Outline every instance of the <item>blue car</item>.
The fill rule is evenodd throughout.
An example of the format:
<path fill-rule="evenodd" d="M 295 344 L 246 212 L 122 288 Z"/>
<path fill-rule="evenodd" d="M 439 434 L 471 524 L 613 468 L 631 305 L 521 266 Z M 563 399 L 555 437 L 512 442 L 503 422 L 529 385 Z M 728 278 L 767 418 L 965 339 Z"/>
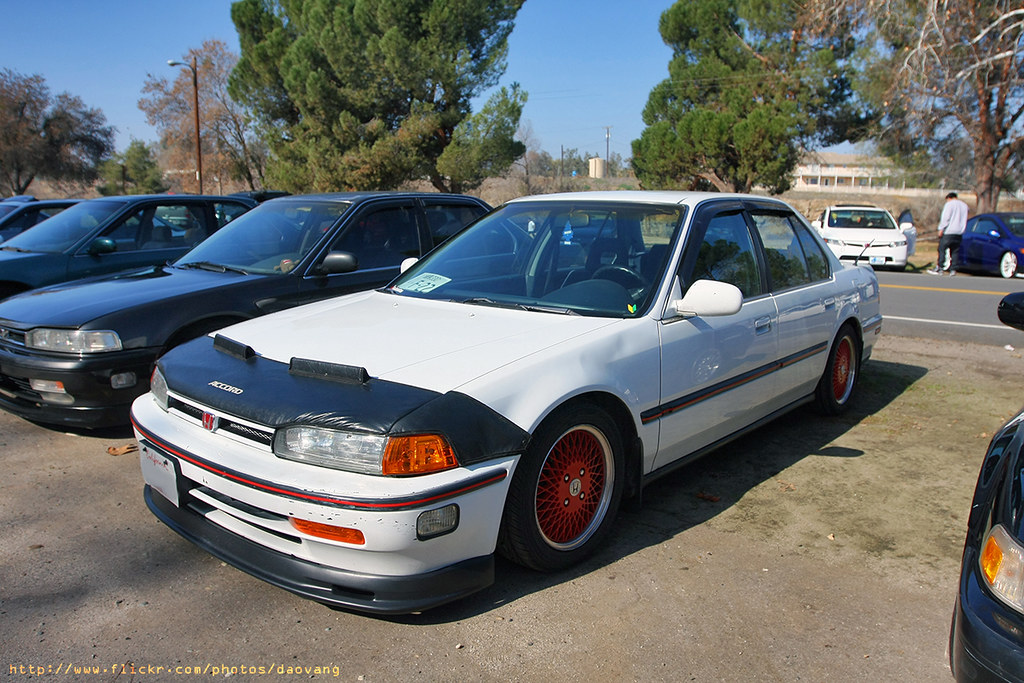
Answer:
<path fill-rule="evenodd" d="M 74 199 L 37 200 L 31 197 L 10 199 L 0 202 L 0 243 L 15 236 L 41 222 L 59 213 L 82 200 Z"/>
<path fill-rule="evenodd" d="M 192 196 L 184 195 L 138 195 L 100 198 L 80 202 L 38 225 L 0 244 L 0 299 L 31 289 L 72 280 L 163 263 L 176 259 L 224 225 L 256 205 L 254 200 L 243 197 Z"/>
<path fill-rule="evenodd" d="M 990 213 L 975 216 L 968 220 L 959 251 L 957 268 L 961 270 L 994 273 L 1004 278 L 1013 278 L 1024 264 L 1024 213 Z"/>

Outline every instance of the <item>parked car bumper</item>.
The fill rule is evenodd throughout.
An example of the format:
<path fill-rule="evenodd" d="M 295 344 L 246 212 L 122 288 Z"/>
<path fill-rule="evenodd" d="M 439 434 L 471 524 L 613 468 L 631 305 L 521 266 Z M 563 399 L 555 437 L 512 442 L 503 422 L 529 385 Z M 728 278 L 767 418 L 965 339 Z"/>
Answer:
<path fill-rule="evenodd" d="M 271 451 L 212 434 L 198 422 L 194 425 L 159 420 L 160 409 L 144 396 L 135 403 L 133 414 L 144 478 L 146 502 L 157 517 L 180 535 L 237 568 L 281 588 L 328 605 L 371 613 L 396 614 L 425 610 L 480 590 L 493 583 L 493 554 L 515 456 L 430 475 L 399 478 L 352 474 L 310 466 L 318 481 L 284 483 L 259 479 L 223 462 L 270 459 L 294 470 L 296 464 L 277 459 Z M 334 540 L 300 525 L 309 521 L 334 530 L 359 530 L 360 540 Z M 423 532 L 422 519 L 443 512 L 454 517 L 452 526 L 433 535 Z M 202 457 L 205 445 L 218 446 L 216 465 Z M 170 432 L 158 435 L 151 430 L 154 423 Z M 189 443 L 188 452 L 171 444 Z"/>
<path fill-rule="evenodd" d="M 1021 645 L 1024 640 L 1024 617 L 994 598 L 984 587 L 978 573 L 976 552 L 968 552 L 965 557 L 959 594 L 954 613 L 949 645 L 951 669 L 957 681 L 1024 681 L 1024 650 Z"/>
<path fill-rule="evenodd" d="M 871 247 L 867 249 L 861 247 L 841 246 L 830 244 L 828 246 L 842 262 L 868 264 L 879 267 L 905 267 L 908 260 L 906 247 L 893 248 L 887 247 Z"/>
<path fill-rule="evenodd" d="M 75 356 L 61 357 L 55 354 L 39 354 L 27 349 L 0 348 L 0 408 L 20 417 L 37 422 L 60 424 L 73 427 L 97 428 L 129 424 L 130 403 L 148 390 L 150 375 L 158 353 L 156 348 L 135 349 L 92 356 Z M 42 391 L 31 385 L 33 380 L 60 383 L 63 391 Z"/>

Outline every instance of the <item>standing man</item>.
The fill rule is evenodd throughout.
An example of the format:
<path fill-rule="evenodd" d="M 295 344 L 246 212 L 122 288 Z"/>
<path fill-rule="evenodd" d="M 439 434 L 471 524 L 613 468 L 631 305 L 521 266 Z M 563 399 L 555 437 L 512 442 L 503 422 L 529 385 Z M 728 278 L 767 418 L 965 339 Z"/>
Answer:
<path fill-rule="evenodd" d="M 967 204 L 957 198 L 956 192 L 951 192 L 946 195 L 946 200 L 941 215 L 938 230 L 940 236 L 936 266 L 927 272 L 934 274 L 940 274 L 944 273 L 955 274 L 954 264 L 966 225 L 969 210 Z"/>

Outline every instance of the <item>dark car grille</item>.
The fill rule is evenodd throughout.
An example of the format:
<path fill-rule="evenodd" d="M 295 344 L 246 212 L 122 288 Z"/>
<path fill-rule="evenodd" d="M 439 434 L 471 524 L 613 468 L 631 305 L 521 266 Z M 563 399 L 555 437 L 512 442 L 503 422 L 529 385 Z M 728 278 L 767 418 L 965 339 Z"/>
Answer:
<path fill-rule="evenodd" d="M 25 346 L 25 332 L 7 327 L 0 326 L 0 344 L 7 344 L 22 348 Z"/>

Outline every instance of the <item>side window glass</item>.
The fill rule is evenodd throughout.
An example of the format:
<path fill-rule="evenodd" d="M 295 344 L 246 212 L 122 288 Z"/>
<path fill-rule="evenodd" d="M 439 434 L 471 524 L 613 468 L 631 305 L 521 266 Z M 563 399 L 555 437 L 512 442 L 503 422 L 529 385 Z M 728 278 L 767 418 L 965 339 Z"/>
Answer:
<path fill-rule="evenodd" d="M 761 278 L 751 237 L 742 213 L 738 212 L 720 214 L 710 219 L 701 244 L 692 275 L 683 279 L 687 287 L 695 281 L 701 279 L 715 280 L 729 283 L 738 287 L 746 299 L 762 293 Z"/>
<path fill-rule="evenodd" d="M 143 226 L 146 226 L 145 233 L 151 232 L 152 220 L 154 210 L 152 206 L 139 209 L 108 228 L 100 235 L 114 241 L 118 252 L 138 250 L 140 242 L 140 236 L 143 232 Z"/>
<path fill-rule="evenodd" d="M 214 205 L 214 213 L 216 218 L 217 228 L 222 227 L 236 218 L 249 210 L 248 206 L 232 202 L 216 202 Z"/>
<path fill-rule="evenodd" d="M 828 261 L 821 246 L 814 238 L 809 230 L 803 223 L 790 219 L 790 222 L 798 236 L 812 281 L 826 280 L 829 276 Z"/>
<path fill-rule="evenodd" d="M 372 210 L 355 218 L 331 247 L 331 251 L 343 251 L 352 253 L 357 257 L 359 270 L 400 265 L 403 260 L 410 257 L 418 257 L 420 253 L 417 224 L 414 210 L 410 207 L 401 206 Z"/>
<path fill-rule="evenodd" d="M 142 249 L 188 248 L 197 244 L 209 235 L 204 207 L 200 205 L 162 205 L 155 208 L 151 232 L 147 235 L 143 233 L 144 240 Z"/>
<path fill-rule="evenodd" d="M 986 219 L 979 219 L 976 223 L 976 230 L 978 233 L 985 234 L 989 233 L 990 231 L 994 231 L 999 232 L 995 223 Z"/>
<path fill-rule="evenodd" d="M 801 244 L 787 216 L 775 213 L 762 213 L 752 212 L 751 215 L 765 249 L 765 255 L 773 290 L 777 291 L 809 283 L 811 279 Z"/>
<path fill-rule="evenodd" d="M 454 205 L 432 204 L 424 207 L 425 214 L 431 238 L 431 246 L 435 247 L 442 243 L 485 212 L 481 207 L 470 205 Z"/>

